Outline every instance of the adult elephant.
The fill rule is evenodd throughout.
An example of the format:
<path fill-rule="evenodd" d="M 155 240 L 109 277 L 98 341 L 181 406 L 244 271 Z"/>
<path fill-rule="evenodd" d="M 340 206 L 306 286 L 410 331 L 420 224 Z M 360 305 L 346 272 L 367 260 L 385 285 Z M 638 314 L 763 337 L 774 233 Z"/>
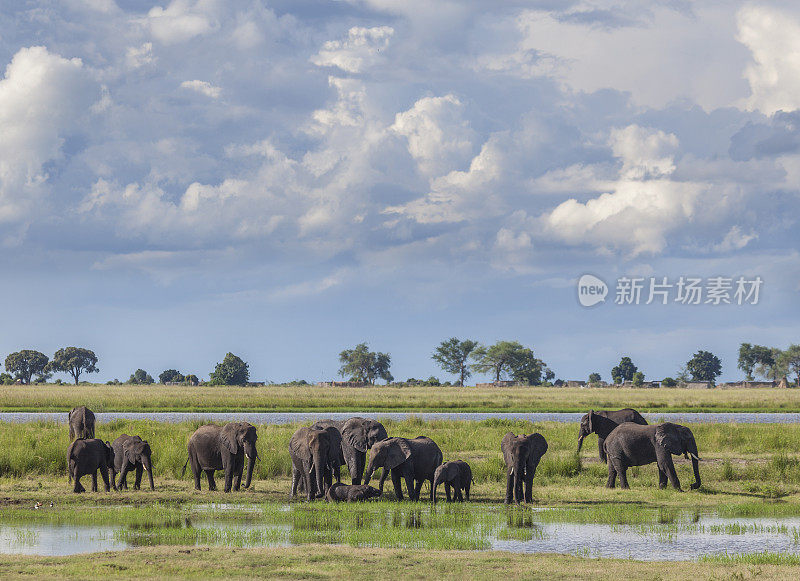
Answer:
<path fill-rule="evenodd" d="M 74 480 L 73 492 L 78 493 L 84 492 L 85 488 L 80 484 L 80 477 L 87 475 L 92 475 L 92 492 L 98 492 L 97 473 L 99 471 L 104 483 L 106 492 L 110 492 L 111 484 L 116 489 L 113 479 L 109 483 L 109 477 L 114 465 L 114 451 L 110 444 L 99 439 L 78 439 L 70 444 L 67 454 L 68 471 L 70 481 Z"/>
<path fill-rule="evenodd" d="M 111 444 L 114 451 L 114 464 L 112 470 L 112 481 L 116 482 L 116 474 L 120 473 L 119 489 L 127 489 L 127 473 L 131 470 L 135 470 L 135 476 L 134 489 L 139 490 L 141 483 L 143 472 L 147 472 L 149 479 L 150 489 L 154 491 L 154 486 L 151 457 L 152 453 L 149 443 L 138 436 L 132 436 L 123 433 Z"/>
<path fill-rule="evenodd" d="M 233 422 L 222 426 L 211 424 L 202 426 L 195 431 L 188 441 L 188 459 L 183 468 L 182 475 L 186 472 L 186 465 L 190 464 L 194 477 L 196 490 L 201 490 L 201 472 L 206 472 L 209 490 L 216 490 L 214 470 L 224 470 L 225 478 L 224 492 L 239 491 L 246 457 L 248 464 L 245 488 L 250 486 L 255 462 L 258 457 L 256 447 L 257 435 L 255 427 L 246 422 Z"/>
<path fill-rule="evenodd" d="M 90 439 L 95 437 L 95 414 L 85 406 L 79 406 L 74 408 L 70 411 L 68 416 L 69 432 L 70 441 L 77 439 Z"/>
<path fill-rule="evenodd" d="M 380 467 L 384 468 L 379 483 L 379 490 L 383 494 L 383 486 L 386 478 L 390 471 L 397 499 L 404 500 L 400 480 L 405 479 L 410 500 L 419 500 L 422 485 L 427 479 L 431 484 L 431 502 L 433 498 L 433 481 L 436 468 L 442 463 L 443 457 L 441 450 L 433 440 L 423 436 L 412 439 L 396 437 L 375 443 L 371 448 L 369 462 L 366 469 L 365 484 L 369 484 L 373 472 Z"/>
<path fill-rule="evenodd" d="M 644 426 L 633 423 L 622 423 L 605 439 L 605 450 L 608 457 L 608 469 L 609 473 L 607 487 L 614 488 L 617 475 L 620 481 L 620 487 L 624 489 L 629 488 L 626 474 L 627 468 L 657 462 L 660 488 L 665 488 L 668 479 L 674 488 L 680 490 L 680 484 L 671 456 L 683 454 L 687 458 L 691 457 L 695 480 L 690 489 L 696 489 L 702 486 L 698 466 L 699 457 L 694 435 L 689 428 L 676 424 L 667 422 L 661 424 Z"/>
<path fill-rule="evenodd" d="M 289 450 L 292 463 L 292 474 L 291 497 L 295 498 L 300 486 L 305 491 L 309 502 L 315 498 L 323 498 L 331 484 L 331 456 L 339 454 L 339 450 L 333 448 L 332 437 L 332 431 L 337 431 L 330 425 L 328 428 L 304 427 L 298 429 L 291 438 L 289 444 Z"/>
<path fill-rule="evenodd" d="M 366 463 L 367 452 L 375 443 L 388 439 L 388 434 L 383 424 L 378 421 L 361 417 L 354 417 L 340 421 L 332 420 L 322 420 L 313 425 L 319 427 L 335 426 L 341 434 L 341 459 L 347 466 L 351 476 L 352 484 L 359 485 L 361 482 Z"/>
<path fill-rule="evenodd" d="M 501 448 L 507 470 L 507 482 L 505 503 L 509 505 L 513 501 L 519 504 L 523 498 L 523 483 L 524 485 L 524 499 L 526 503 L 532 503 L 532 484 L 536 470 L 542 456 L 546 453 L 548 446 L 544 437 L 538 433 L 517 436 L 510 431 L 501 440 Z"/>
<path fill-rule="evenodd" d="M 312 428 L 327 430 L 330 437 L 330 446 L 329 463 L 332 477 L 338 485 L 341 483 L 341 466 L 345 464 L 342 445 L 343 441 L 341 430 L 344 421 L 328 420 L 321 420 L 313 424 Z M 301 479 L 300 483 L 302 486 L 303 482 Z"/>
<path fill-rule="evenodd" d="M 649 425 L 638 411 L 630 408 L 624 408 L 626 409 L 606 411 L 607 410 L 596 411 L 592 410 L 581 418 L 580 424 L 578 446 L 578 452 L 580 452 L 584 438 L 592 433 L 597 433 L 598 437 L 598 447 L 600 460 L 606 463 L 607 459 L 603 446 L 605 439 L 618 425 L 626 422 L 630 422 L 642 425 Z"/>

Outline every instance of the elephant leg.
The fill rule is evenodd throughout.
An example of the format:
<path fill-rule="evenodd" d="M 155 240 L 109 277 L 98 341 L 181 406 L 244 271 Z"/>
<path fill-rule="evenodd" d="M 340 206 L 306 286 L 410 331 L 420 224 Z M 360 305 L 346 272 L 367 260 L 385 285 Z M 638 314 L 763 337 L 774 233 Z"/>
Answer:
<path fill-rule="evenodd" d="M 98 492 L 98 486 L 97 471 L 95 470 L 92 474 L 92 492 Z"/>
<path fill-rule="evenodd" d="M 341 484 L 341 465 L 336 465 L 333 470 L 335 478 L 337 484 Z"/>
<path fill-rule="evenodd" d="M 446 498 L 447 502 L 451 502 L 451 488 L 450 483 L 446 481 L 445 484 L 444 482 L 445 486 Z"/>
<path fill-rule="evenodd" d="M 295 498 L 297 494 L 298 485 L 299 481 L 299 477 L 300 475 L 298 470 L 293 466 L 292 471 L 292 479 L 290 493 L 290 498 Z"/>
<path fill-rule="evenodd" d="M 467 501 L 469 501 L 470 493 L 471 482 L 468 481 L 465 485 L 464 489 L 466 502 Z"/>
<path fill-rule="evenodd" d="M 507 473 L 507 481 L 505 503 L 509 504 L 513 501 L 514 485 L 514 476 L 509 470 Z"/>
<path fill-rule="evenodd" d="M 141 483 L 143 472 L 143 465 L 137 465 L 135 469 L 135 477 L 134 490 L 140 490 Z"/>
<path fill-rule="evenodd" d="M 663 489 L 666 487 L 667 483 L 667 477 L 666 473 L 662 470 L 661 466 L 658 466 L 659 485 L 659 489 Z"/>
<path fill-rule="evenodd" d="M 516 480 L 514 491 L 514 501 L 518 504 L 524 500 L 523 487 L 524 486 L 525 474 L 520 474 Z"/>
<path fill-rule="evenodd" d="M 214 491 L 217 489 L 215 481 L 214 473 L 214 469 L 206 469 L 205 472 L 207 477 L 209 489 L 210 491 Z"/>
<path fill-rule="evenodd" d="M 196 470 L 195 467 L 192 467 L 193 474 L 194 478 L 194 486 L 195 490 L 200 491 L 201 489 L 201 471 L 198 466 Z"/>
<path fill-rule="evenodd" d="M 127 477 L 128 467 L 127 462 L 123 466 L 120 473 L 119 486 L 120 489 L 128 489 L 127 482 Z"/>
<path fill-rule="evenodd" d="M 402 490 L 402 484 L 401 475 L 398 470 L 392 469 L 391 474 L 392 482 L 394 487 L 397 500 L 402 501 L 404 498 Z M 409 489 L 409 494 L 411 493 L 411 489 Z"/>
<path fill-rule="evenodd" d="M 224 468 L 224 475 L 225 479 L 224 486 L 224 492 L 227 493 L 231 492 L 232 485 L 233 481 L 234 468 L 231 461 Z"/>
<path fill-rule="evenodd" d="M 682 490 L 680 484 L 673 461 L 671 456 L 666 456 L 663 461 L 663 469 L 667 476 L 672 487 L 677 490 Z"/>
<path fill-rule="evenodd" d="M 601 437 L 598 437 L 598 441 L 599 457 L 601 461 L 605 463 L 607 462 L 607 458 L 604 446 L 605 439 Z"/>
<path fill-rule="evenodd" d="M 419 501 L 420 494 L 423 482 L 422 480 L 417 481 L 417 486 L 414 485 L 414 478 L 413 474 L 407 473 L 405 478 L 409 493 L 409 499 L 415 501 Z"/>
<path fill-rule="evenodd" d="M 525 502 L 529 504 L 532 503 L 532 490 L 533 474 L 526 474 L 526 477 L 524 481 L 525 493 Z"/>
<path fill-rule="evenodd" d="M 80 480 L 81 476 L 77 470 L 75 471 L 74 486 L 73 492 L 78 493 L 80 493 L 85 492 L 85 488 L 80 484 Z"/>
<path fill-rule="evenodd" d="M 607 464 L 608 468 L 608 478 L 606 486 L 608 488 L 615 488 L 616 483 L 617 473 L 613 461 L 609 460 Z"/>
<path fill-rule="evenodd" d="M 100 470 L 101 476 L 103 480 L 106 492 L 110 492 L 111 489 L 109 480 L 108 469 L 106 466 L 102 466 Z"/>
<path fill-rule="evenodd" d="M 627 478 L 627 466 L 620 461 L 619 462 L 619 466 L 617 467 L 617 471 L 619 476 L 620 488 L 625 489 L 629 489 L 629 486 Z"/>

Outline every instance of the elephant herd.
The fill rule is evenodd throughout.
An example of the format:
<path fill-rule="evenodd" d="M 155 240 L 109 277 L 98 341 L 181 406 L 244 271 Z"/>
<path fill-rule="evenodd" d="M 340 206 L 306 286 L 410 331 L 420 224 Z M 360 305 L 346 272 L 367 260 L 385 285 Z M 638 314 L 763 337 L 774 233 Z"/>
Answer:
<path fill-rule="evenodd" d="M 353 417 L 346 420 L 321 420 L 308 427 L 301 427 L 292 436 L 288 445 L 292 465 L 291 498 L 302 492 L 308 500 L 324 498 L 329 501 L 361 501 L 382 496 L 385 479 L 390 475 L 397 500 L 403 500 L 403 480 L 410 500 L 419 500 L 424 481 L 430 483 L 430 500 L 435 503 L 437 487 L 444 485 L 448 502 L 468 500 L 473 479 L 471 467 L 463 459 L 444 462 L 442 451 L 432 439 L 421 435 L 415 438 L 390 437 L 382 423 L 372 419 Z M 700 488 L 697 445 L 690 429 L 670 422 L 651 425 L 634 409 L 614 411 L 590 411 L 581 418 L 578 439 L 578 452 L 588 434 L 597 433 L 600 459 L 608 464 L 608 488 L 614 488 L 618 477 L 621 488 L 628 488 L 627 471 L 629 467 L 657 463 L 660 488 L 669 484 L 680 491 L 680 485 L 672 459 L 673 454 L 691 458 L 695 480 L 691 489 Z M 117 491 L 116 474 L 120 474 L 120 488 L 127 488 L 126 474 L 133 469 L 137 473 L 134 488 L 139 489 L 143 470 L 148 473 L 150 486 L 154 490 L 150 446 L 138 436 L 121 435 L 112 443 L 94 438 L 94 414 L 82 405 L 69 413 L 70 446 L 68 453 L 69 477 L 75 480 L 74 492 L 82 492 L 81 476 L 92 475 L 92 490 L 97 492 L 97 470 L 101 473 L 107 492 L 112 486 Z M 211 424 L 199 427 L 190 437 L 187 448 L 188 456 L 182 474 L 191 466 L 196 491 L 201 489 L 201 475 L 205 471 L 209 490 L 216 490 L 214 471 L 224 470 L 224 492 L 239 491 L 246 463 L 247 471 L 244 488 L 250 487 L 255 462 L 258 458 L 256 427 L 246 422 L 232 422 L 222 426 Z M 500 446 L 506 468 L 505 503 L 532 502 L 532 482 L 538 465 L 549 446 L 540 433 L 516 435 L 509 431 L 502 439 Z M 347 465 L 352 484 L 342 484 L 341 467 Z M 377 489 L 368 485 L 378 467 L 382 469 Z"/>

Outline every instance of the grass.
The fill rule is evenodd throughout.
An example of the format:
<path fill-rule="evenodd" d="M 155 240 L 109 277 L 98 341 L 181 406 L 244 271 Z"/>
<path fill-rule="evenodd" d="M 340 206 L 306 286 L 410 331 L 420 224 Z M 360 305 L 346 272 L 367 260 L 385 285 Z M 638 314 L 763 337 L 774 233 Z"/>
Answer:
<path fill-rule="evenodd" d="M 0 386 L 0 411 L 67 411 L 78 405 L 86 405 L 95 412 L 130 411 L 140 412 L 159 411 L 207 412 L 220 411 L 282 412 L 293 411 L 346 412 L 350 411 L 461 412 L 585 412 L 591 409 L 609 409 L 633 407 L 643 412 L 800 412 L 800 390 L 792 389 L 687 390 L 681 389 L 600 389 L 521 387 L 478 388 L 472 387 L 413 387 L 321 388 L 314 386 L 216 387 L 212 386 L 191 387 L 155 385 L 146 386 L 70 385 L 50 385 Z"/>
<path fill-rule="evenodd" d="M 632 578 L 645 580 L 668 579 L 695 579 L 780 580 L 800 576 L 800 568 L 796 564 L 776 565 L 770 563 L 700 562 L 641 563 L 624 560 L 599 560 L 560 555 L 531 555 L 496 552 L 433 551 L 405 549 L 356 548 L 320 545 L 308 545 L 301 547 L 285 547 L 249 549 L 194 547 L 150 547 L 118 552 L 67 557 L 34 557 L 15 555 L 0 555 L 0 578 L 40 578 L 46 576 L 65 578 L 247 578 L 314 579 L 371 578 L 444 579 L 508 579 L 554 580 L 594 579 L 599 581 Z"/>

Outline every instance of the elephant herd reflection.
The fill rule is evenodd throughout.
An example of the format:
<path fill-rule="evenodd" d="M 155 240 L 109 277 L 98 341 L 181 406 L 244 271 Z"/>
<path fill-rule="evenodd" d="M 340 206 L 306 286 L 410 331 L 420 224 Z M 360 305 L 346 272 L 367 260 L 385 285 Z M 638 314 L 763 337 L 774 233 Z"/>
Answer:
<path fill-rule="evenodd" d="M 435 504 L 438 486 L 444 485 L 447 501 L 469 501 L 473 475 L 469 464 L 461 459 L 444 462 L 442 451 L 432 439 L 421 435 L 415 438 L 391 437 L 379 421 L 360 417 L 344 420 L 323 420 L 297 430 L 290 439 L 288 447 L 292 465 L 291 497 L 303 492 L 307 500 L 322 499 L 333 502 L 363 501 L 382 496 L 385 479 L 390 475 L 397 500 L 403 500 L 403 481 L 410 500 L 419 500 L 423 482 L 430 482 L 429 500 Z M 661 489 L 668 483 L 681 490 L 671 455 L 682 455 L 691 459 L 695 480 L 691 489 L 700 488 L 698 447 L 690 428 L 667 422 L 651 426 L 635 409 L 591 411 L 581 418 L 578 439 L 578 452 L 588 434 L 597 433 L 600 460 L 608 464 L 608 488 L 614 488 L 618 477 L 621 488 L 628 488 L 627 468 L 656 462 Z M 112 443 L 94 438 L 94 414 L 83 405 L 72 410 L 69 415 L 70 446 L 68 452 L 69 481 L 75 480 L 74 492 L 85 491 L 79 481 L 82 476 L 92 475 L 92 491 L 97 491 L 97 471 L 102 476 L 107 491 L 118 488 L 115 475 L 120 474 L 119 488 L 127 488 L 126 474 L 133 469 L 136 475 L 134 488 L 139 489 L 143 472 L 148 472 L 150 488 L 154 489 L 150 445 L 138 436 L 121 435 Z M 189 438 L 182 477 L 188 465 L 193 473 L 195 490 L 201 490 L 201 474 L 205 472 L 209 490 L 216 490 L 214 471 L 223 470 L 225 479 L 224 492 L 239 491 L 246 463 L 247 467 L 244 489 L 250 486 L 255 463 L 258 458 L 256 427 L 246 422 L 232 422 L 222 426 L 211 424 L 201 426 Z M 506 467 L 505 503 L 531 502 L 533 480 L 540 461 L 549 448 L 545 438 L 539 433 L 516 435 L 509 431 L 501 440 L 500 447 Z M 348 469 L 352 484 L 342 484 L 341 468 L 345 464 Z M 377 489 L 369 485 L 374 472 L 382 467 Z"/>

